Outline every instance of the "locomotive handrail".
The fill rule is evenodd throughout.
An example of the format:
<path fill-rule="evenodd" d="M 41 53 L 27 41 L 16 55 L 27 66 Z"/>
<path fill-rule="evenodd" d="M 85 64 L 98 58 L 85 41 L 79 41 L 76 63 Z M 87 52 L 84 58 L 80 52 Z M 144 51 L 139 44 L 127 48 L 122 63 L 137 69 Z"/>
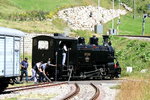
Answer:
<path fill-rule="evenodd" d="M 70 72 L 68 80 L 69 82 L 72 74 L 73 68 L 73 67 L 72 65 L 71 68 L 69 71 Z"/>
<path fill-rule="evenodd" d="M 97 69 L 97 70 L 86 72 L 83 73 L 86 74 L 87 74 L 96 72 L 100 70 L 101 69 Z"/>

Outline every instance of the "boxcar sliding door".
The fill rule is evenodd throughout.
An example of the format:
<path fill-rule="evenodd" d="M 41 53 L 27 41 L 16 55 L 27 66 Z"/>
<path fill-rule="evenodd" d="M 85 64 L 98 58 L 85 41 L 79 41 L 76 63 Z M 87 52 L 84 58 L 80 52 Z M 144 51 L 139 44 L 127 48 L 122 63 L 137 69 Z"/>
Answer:
<path fill-rule="evenodd" d="M 20 70 L 20 63 L 19 65 L 20 57 L 20 38 L 15 38 L 15 42 L 14 43 L 15 47 L 14 52 L 14 76 L 18 76 L 20 72 L 19 68 Z"/>
<path fill-rule="evenodd" d="M 6 62 L 5 71 L 5 75 L 6 77 L 13 76 L 13 58 L 14 60 L 13 55 L 14 51 L 13 53 L 14 49 L 14 44 L 13 46 L 14 42 L 14 38 L 12 37 L 6 37 L 6 60 L 5 58 Z"/>
<path fill-rule="evenodd" d="M 0 36 L 0 76 L 4 76 L 4 64 L 5 66 L 4 61 L 4 53 L 5 55 L 4 50 L 4 39 L 5 41 L 4 37 Z"/>

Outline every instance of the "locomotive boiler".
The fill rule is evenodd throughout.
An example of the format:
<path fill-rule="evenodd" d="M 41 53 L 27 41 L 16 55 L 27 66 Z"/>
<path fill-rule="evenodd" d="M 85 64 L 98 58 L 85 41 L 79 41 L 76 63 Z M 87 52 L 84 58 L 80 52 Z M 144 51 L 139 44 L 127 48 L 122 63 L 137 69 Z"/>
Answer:
<path fill-rule="evenodd" d="M 113 79 L 114 77 L 117 78 L 119 77 L 121 73 L 121 69 L 117 60 L 114 54 L 114 50 L 109 40 L 109 36 L 105 35 L 103 37 L 103 44 L 101 45 L 98 44 L 98 38 L 94 36 L 90 38 L 89 43 L 90 44 L 85 44 L 85 40 L 83 37 L 75 38 L 63 36 L 62 34 L 54 34 L 54 36 L 47 36 L 43 35 L 39 36 L 33 38 L 32 60 L 32 66 L 36 65 L 34 64 L 40 61 L 47 62 L 47 61 L 50 57 L 52 60 L 51 62 L 57 66 L 48 66 L 46 69 L 47 74 L 49 78 L 54 78 L 55 80 L 64 79 L 69 79 L 67 80 L 74 79 L 102 79 L 106 78 Z"/>

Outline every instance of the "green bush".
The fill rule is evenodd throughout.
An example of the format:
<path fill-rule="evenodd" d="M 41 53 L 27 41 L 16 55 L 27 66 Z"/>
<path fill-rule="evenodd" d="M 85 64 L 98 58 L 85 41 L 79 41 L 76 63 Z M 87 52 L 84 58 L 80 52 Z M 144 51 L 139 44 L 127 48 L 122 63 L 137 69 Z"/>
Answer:
<path fill-rule="evenodd" d="M 118 61 L 120 62 L 120 66 L 122 67 L 123 71 L 123 75 L 128 76 L 128 74 L 126 74 L 126 70 L 125 70 L 127 66 L 129 66 L 133 67 L 133 71 L 139 71 L 145 68 L 146 68 L 150 67 L 150 46 L 149 42 L 137 40 L 131 40 L 123 38 L 113 37 L 110 39 L 112 40 L 112 44 L 115 49 L 117 57 L 118 57 Z"/>
<path fill-rule="evenodd" d="M 52 20 L 53 25 L 58 28 L 58 29 L 63 30 L 67 27 L 68 27 L 67 23 L 63 20 L 59 18 L 56 18 Z"/>
<path fill-rule="evenodd" d="M 136 12 L 141 13 L 148 13 L 149 12 L 147 6 L 147 4 L 150 4 L 150 1 L 148 0 L 134 0 L 135 2 L 134 1 Z M 122 2 L 126 4 L 132 8 L 133 8 L 133 0 L 122 0 Z M 142 2 L 142 3 L 141 4 L 141 2 Z"/>
<path fill-rule="evenodd" d="M 38 20 L 43 21 L 41 20 L 46 20 L 46 14 L 47 16 L 49 12 L 41 11 L 26 11 L 26 12 L 11 14 L 8 18 L 9 20 L 22 21 L 34 20 Z"/>

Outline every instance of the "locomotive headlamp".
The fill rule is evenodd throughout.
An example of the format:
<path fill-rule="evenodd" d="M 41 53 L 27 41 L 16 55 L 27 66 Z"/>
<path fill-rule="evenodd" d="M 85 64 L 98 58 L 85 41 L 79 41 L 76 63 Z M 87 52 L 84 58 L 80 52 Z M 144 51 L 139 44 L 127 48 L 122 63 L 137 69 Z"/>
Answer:
<path fill-rule="evenodd" d="M 86 57 L 85 58 L 85 62 L 89 62 L 90 58 L 88 56 Z"/>

